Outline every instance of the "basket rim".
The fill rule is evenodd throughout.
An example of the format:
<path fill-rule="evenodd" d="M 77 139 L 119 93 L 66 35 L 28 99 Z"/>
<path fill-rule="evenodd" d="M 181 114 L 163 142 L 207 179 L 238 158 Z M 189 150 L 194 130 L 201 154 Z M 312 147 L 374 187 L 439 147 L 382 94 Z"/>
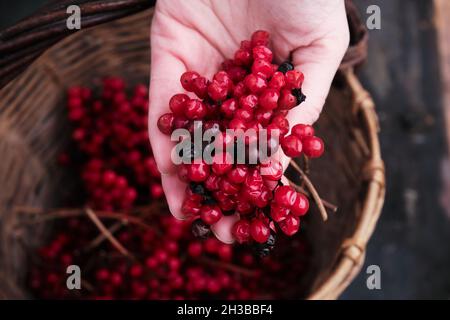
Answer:
<path fill-rule="evenodd" d="M 384 163 L 381 156 L 381 152 L 378 134 L 379 130 L 378 118 L 375 109 L 375 104 L 369 92 L 365 90 L 361 83 L 355 74 L 352 67 L 344 71 L 344 76 L 353 96 L 353 110 L 354 114 L 361 114 L 365 123 L 367 131 L 371 155 L 364 170 L 363 174 L 368 186 L 360 218 L 356 227 L 352 235 L 343 242 L 337 259 L 330 273 L 318 288 L 307 297 L 308 300 L 322 300 L 337 299 L 359 273 L 364 263 L 367 244 L 374 231 L 383 206 L 385 195 L 385 174 Z"/>

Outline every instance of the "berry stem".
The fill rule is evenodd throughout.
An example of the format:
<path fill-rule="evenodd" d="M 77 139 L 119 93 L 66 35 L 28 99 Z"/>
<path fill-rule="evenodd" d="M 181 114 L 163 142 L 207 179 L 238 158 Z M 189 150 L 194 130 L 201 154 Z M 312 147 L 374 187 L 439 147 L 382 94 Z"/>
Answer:
<path fill-rule="evenodd" d="M 88 252 L 94 249 L 104 242 L 107 238 L 106 238 L 105 234 L 101 233 L 96 237 L 88 244 L 84 250 L 87 252 Z M 114 234 L 122 228 L 125 224 L 124 222 L 117 222 L 114 224 L 109 228 L 108 229 L 111 234 Z"/>
<path fill-rule="evenodd" d="M 302 186 L 296 184 L 296 183 L 284 176 L 284 179 L 297 191 L 303 193 L 307 196 L 311 196 L 310 192 L 307 190 Z M 330 202 L 321 198 L 321 200 L 325 208 L 330 210 L 332 213 L 337 212 L 338 208 L 337 206 Z"/>
<path fill-rule="evenodd" d="M 323 221 L 327 221 L 328 217 L 327 213 L 325 209 L 324 204 L 317 191 L 312 183 L 308 177 L 295 161 L 291 160 L 290 163 L 295 170 L 300 174 L 305 183 L 306 187 L 313 198 L 314 199 L 322 217 Z"/>
<path fill-rule="evenodd" d="M 125 247 L 122 246 L 122 245 L 115 237 L 110 231 L 101 221 L 92 209 L 86 207 L 85 212 L 87 215 L 105 237 L 105 238 L 109 240 L 112 245 L 121 253 L 125 256 L 129 257 L 133 257 L 132 256 Z"/>

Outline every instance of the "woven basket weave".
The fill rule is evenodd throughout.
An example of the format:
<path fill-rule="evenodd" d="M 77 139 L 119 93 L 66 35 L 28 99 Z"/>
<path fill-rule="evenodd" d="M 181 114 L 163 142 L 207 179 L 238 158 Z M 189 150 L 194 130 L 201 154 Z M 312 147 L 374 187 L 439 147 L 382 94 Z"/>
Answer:
<path fill-rule="evenodd" d="M 148 82 L 150 49 L 148 41 L 152 9 L 141 11 L 151 6 L 152 1 L 132 0 L 105 2 L 80 1 L 88 14 L 84 15 L 83 26 L 91 26 L 109 21 L 108 23 L 80 31 L 63 40 L 68 31 L 62 25 L 65 1 L 60 1 L 44 9 L 35 16 L 0 34 L 0 86 L 4 86 L 0 91 L 0 152 L 2 158 L 0 172 L 0 298 L 15 298 L 28 297 L 23 282 L 26 262 L 23 243 L 39 243 L 43 233 L 40 227 L 24 233 L 13 228 L 18 218 L 13 207 L 24 205 L 43 208 L 60 207 L 76 186 L 71 183 L 71 173 L 57 166 L 54 160 L 67 144 L 69 135 L 64 107 L 65 89 L 76 84 L 97 86 L 103 76 L 120 75 L 132 83 Z M 317 130 L 327 143 L 327 151 L 323 157 L 312 164 L 311 177 L 322 197 L 336 204 L 340 208 L 325 224 L 318 214 L 312 214 L 306 233 L 313 246 L 310 269 L 299 283 L 292 298 L 336 299 L 359 271 L 364 259 L 366 244 L 371 236 L 380 213 L 384 198 L 384 168 L 380 153 L 377 119 L 372 99 L 361 85 L 352 69 L 365 59 L 367 35 L 351 2 L 346 2 L 352 41 L 329 95 L 322 115 L 317 124 Z M 38 33 L 40 41 L 33 40 Z"/>

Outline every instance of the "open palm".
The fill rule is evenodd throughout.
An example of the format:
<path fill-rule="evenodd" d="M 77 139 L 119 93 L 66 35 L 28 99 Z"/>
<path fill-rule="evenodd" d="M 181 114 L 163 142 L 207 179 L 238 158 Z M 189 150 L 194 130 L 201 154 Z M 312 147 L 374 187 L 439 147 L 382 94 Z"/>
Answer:
<path fill-rule="evenodd" d="M 180 75 L 187 70 L 194 70 L 209 78 L 217 71 L 222 60 L 233 57 L 234 51 L 239 48 L 240 41 L 249 38 L 253 31 L 260 29 L 267 30 L 271 35 L 271 46 L 276 63 L 291 59 L 295 67 L 304 73 L 305 77 L 302 89 L 307 97 L 301 108 L 293 108 L 288 116 L 291 126 L 297 123 L 314 123 L 320 113 L 335 73 L 348 45 L 349 35 L 343 0 L 241 0 L 237 1 L 227 0 L 159 0 L 156 6 L 151 31 L 152 64 L 150 90 L 149 135 L 157 164 L 162 174 L 162 183 L 171 212 L 176 217 L 182 219 L 181 205 L 186 185 L 178 179 L 175 166 L 171 160 L 171 152 L 173 144 L 168 136 L 162 134 L 157 127 L 157 119 L 169 110 L 168 103 L 172 95 L 183 91 L 179 81 Z M 236 217 L 228 216 L 212 227 L 218 238 L 225 242 L 232 242 L 230 228 Z"/>

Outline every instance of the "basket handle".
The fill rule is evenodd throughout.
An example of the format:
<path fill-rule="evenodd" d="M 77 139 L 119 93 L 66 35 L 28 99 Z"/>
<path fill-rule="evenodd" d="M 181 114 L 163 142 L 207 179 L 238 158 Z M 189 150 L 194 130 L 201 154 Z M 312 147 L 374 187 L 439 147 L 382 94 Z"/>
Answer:
<path fill-rule="evenodd" d="M 68 16 L 66 10 L 69 5 L 78 5 L 81 10 L 81 22 L 82 28 L 87 28 L 130 15 L 137 12 L 144 10 L 154 5 L 157 0 L 53 0 L 48 4 L 31 16 L 22 20 L 15 25 L 0 32 L 0 89 L 22 72 L 47 49 L 62 39 L 79 30 L 69 30 L 66 25 L 66 20 Z"/>
<path fill-rule="evenodd" d="M 130 15 L 153 6 L 157 0 L 52 0 L 51 2 L 31 16 L 22 20 L 15 25 L 0 32 L 0 89 L 12 80 L 22 72 L 47 49 L 56 43 L 77 30 L 69 30 L 66 26 L 67 13 L 66 8 L 70 5 L 78 5 L 81 10 L 81 23 L 84 28 L 90 27 Z M 343 69 L 360 64 L 365 60 L 367 53 L 367 32 L 359 17 L 358 12 L 351 0 L 345 1 L 351 37 L 350 45 L 339 69 Z"/>

